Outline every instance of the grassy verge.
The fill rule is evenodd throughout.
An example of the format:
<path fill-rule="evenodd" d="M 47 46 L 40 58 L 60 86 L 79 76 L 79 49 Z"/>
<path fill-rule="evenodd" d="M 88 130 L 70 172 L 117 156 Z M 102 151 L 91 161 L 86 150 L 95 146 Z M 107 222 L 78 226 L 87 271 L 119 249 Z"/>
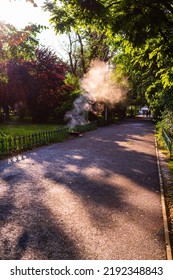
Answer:
<path fill-rule="evenodd" d="M 0 125 L 0 159 L 3 159 L 9 156 L 15 155 L 34 148 L 41 146 L 64 141 L 67 137 L 68 133 L 65 127 L 56 125 L 46 124 L 35 125 L 31 124 L 22 124 L 10 123 L 6 124 Z"/>
<path fill-rule="evenodd" d="M 166 180 L 166 182 L 164 184 L 165 197 L 167 209 L 168 219 L 170 234 L 171 243 L 172 249 L 172 255 L 173 253 L 173 162 L 172 160 L 168 160 L 168 166 L 170 174 L 170 180 Z"/>
<path fill-rule="evenodd" d="M 0 159 L 4 159 L 5 157 L 14 155 L 33 148 L 53 143 L 62 142 L 69 137 L 69 128 L 65 126 L 49 125 L 16 125 L 11 124 L 7 125 L 0 125 Z M 97 125 L 95 121 L 94 123 L 90 123 L 85 125 L 76 126 L 76 130 L 80 132 L 84 132 L 96 129 Z"/>
<path fill-rule="evenodd" d="M 12 137 L 16 136 L 20 136 L 37 132 L 40 132 L 54 130 L 60 127 L 60 126 L 55 125 L 39 124 L 41 125 L 25 124 L 27 125 L 21 124 L 23 125 L 17 124 L 8 124 L 4 125 L 0 125 L 0 131 L 7 136 Z M 0 136 L 1 138 L 1 134 Z"/>
<path fill-rule="evenodd" d="M 173 160 L 170 160 L 169 158 L 169 154 L 163 139 L 162 136 L 161 129 L 157 129 L 157 133 L 156 136 L 158 147 L 162 156 L 161 155 L 160 162 L 162 175 L 163 181 L 164 190 L 165 200 L 167 212 L 170 235 L 170 238 L 172 250 L 172 254 L 173 252 Z"/>

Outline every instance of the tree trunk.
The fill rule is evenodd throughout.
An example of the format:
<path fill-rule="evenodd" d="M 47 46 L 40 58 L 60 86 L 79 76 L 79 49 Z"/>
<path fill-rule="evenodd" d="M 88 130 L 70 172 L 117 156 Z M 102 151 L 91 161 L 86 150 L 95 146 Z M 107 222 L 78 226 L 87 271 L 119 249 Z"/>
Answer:
<path fill-rule="evenodd" d="M 81 62 L 84 75 L 86 72 L 85 60 L 84 55 L 84 51 L 82 39 L 79 33 L 77 31 L 77 35 L 79 40 L 80 45 L 81 57 Z"/>
<path fill-rule="evenodd" d="M 68 34 L 69 42 L 70 51 L 68 52 L 70 63 L 71 70 L 73 75 L 77 76 L 76 66 L 77 64 L 75 59 L 75 63 L 73 63 L 73 59 L 72 54 L 73 53 L 72 46 L 73 43 L 72 42 L 70 34 Z"/>

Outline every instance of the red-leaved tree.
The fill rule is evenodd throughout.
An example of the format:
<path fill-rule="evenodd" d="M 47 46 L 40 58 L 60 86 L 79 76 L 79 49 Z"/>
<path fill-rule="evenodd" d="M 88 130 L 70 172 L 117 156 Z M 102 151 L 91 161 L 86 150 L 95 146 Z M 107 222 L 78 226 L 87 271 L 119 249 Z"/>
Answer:
<path fill-rule="evenodd" d="M 62 100 L 64 103 L 64 98 L 68 98 L 68 96 L 73 89 L 71 86 L 66 85 L 64 81 L 66 77 L 67 71 L 68 69 L 65 63 L 60 60 L 54 53 L 47 49 L 37 49 L 35 55 L 35 59 L 28 61 L 23 60 L 25 59 L 17 59 L 9 60 L 6 64 L 5 68 L 7 79 L 6 84 L 2 83 L 1 88 L 3 88 L 4 96 L 4 102 L 3 107 L 9 108 L 9 106 L 14 109 L 23 107 L 28 109 L 32 117 L 33 121 L 42 122 L 47 121 L 50 115 L 54 113 L 55 108 L 61 106 Z"/>
<path fill-rule="evenodd" d="M 29 90 L 27 97 L 27 102 L 31 112 L 32 116 L 35 121 L 43 121 L 47 120 L 51 113 L 53 113 L 55 108 L 60 105 L 62 96 L 64 93 L 69 91 L 69 87 L 65 85 L 64 81 L 66 76 L 67 71 L 67 67 L 64 62 L 63 62 L 53 53 L 47 49 L 38 49 L 36 52 L 36 59 L 25 63 L 25 67 L 26 67 L 33 82 L 28 85 Z"/>

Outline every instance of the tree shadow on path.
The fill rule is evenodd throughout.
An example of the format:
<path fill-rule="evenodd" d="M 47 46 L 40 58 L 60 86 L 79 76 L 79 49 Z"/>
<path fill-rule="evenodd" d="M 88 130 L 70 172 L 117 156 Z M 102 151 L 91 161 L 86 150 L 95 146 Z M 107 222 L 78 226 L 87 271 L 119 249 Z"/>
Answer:
<path fill-rule="evenodd" d="M 4 229 L 1 234 L 3 250 L 2 259 L 71 259 L 100 258 L 101 254 L 99 247 L 104 250 L 106 245 L 100 245 L 98 238 L 103 238 L 105 244 L 109 244 L 111 236 L 125 242 L 129 239 L 129 251 L 138 239 L 142 242 L 143 238 L 138 236 L 142 231 L 145 236 L 154 236 L 158 243 L 164 244 L 163 234 L 160 230 L 162 223 L 161 212 L 159 208 L 159 184 L 153 136 L 153 127 L 150 123 L 136 122 L 124 122 L 119 125 L 103 128 L 87 133 L 83 137 L 71 140 L 44 148 L 40 148 L 25 154 L 25 158 L 17 163 L 12 161 L 0 166 L 2 173 L 2 181 L 11 187 L 12 192 L 8 201 L 8 192 L 4 193 L 4 202 L 0 203 L 2 208 L 9 204 L 9 209 L 5 210 L 7 214 L 3 221 Z M 118 258 L 118 245 L 114 244 L 115 249 L 111 248 L 106 259 Z M 127 239 L 124 232 L 125 227 L 128 235 L 135 230 L 140 231 Z M 8 233 L 13 228 L 15 239 Z M 160 256 L 164 259 L 162 244 Z M 13 177 L 15 167 L 17 176 Z M 153 251 L 153 245 L 147 251 Z M 99 253 L 91 252 L 97 249 Z M 131 224 L 127 230 L 129 221 Z M 92 241 L 94 245 L 92 250 Z"/>

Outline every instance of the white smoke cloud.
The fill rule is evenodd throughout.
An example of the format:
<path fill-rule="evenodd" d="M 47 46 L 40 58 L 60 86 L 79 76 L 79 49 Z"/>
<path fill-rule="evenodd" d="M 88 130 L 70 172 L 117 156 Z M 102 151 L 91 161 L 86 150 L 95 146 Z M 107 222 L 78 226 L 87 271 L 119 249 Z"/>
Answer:
<path fill-rule="evenodd" d="M 112 107 L 117 103 L 126 99 L 128 88 L 128 83 L 126 77 L 122 78 L 120 83 L 117 82 L 113 74 L 113 70 L 110 69 L 109 65 L 102 61 L 96 60 L 91 63 L 89 70 L 83 77 L 80 84 L 81 89 L 84 93 L 78 98 L 74 102 L 74 109 L 66 114 L 64 119 L 69 121 L 68 125 L 72 128 L 78 125 L 85 124 L 89 121 L 86 120 L 86 112 L 93 111 L 93 107 L 92 104 L 96 102 L 101 102 L 106 104 L 107 106 Z"/>

